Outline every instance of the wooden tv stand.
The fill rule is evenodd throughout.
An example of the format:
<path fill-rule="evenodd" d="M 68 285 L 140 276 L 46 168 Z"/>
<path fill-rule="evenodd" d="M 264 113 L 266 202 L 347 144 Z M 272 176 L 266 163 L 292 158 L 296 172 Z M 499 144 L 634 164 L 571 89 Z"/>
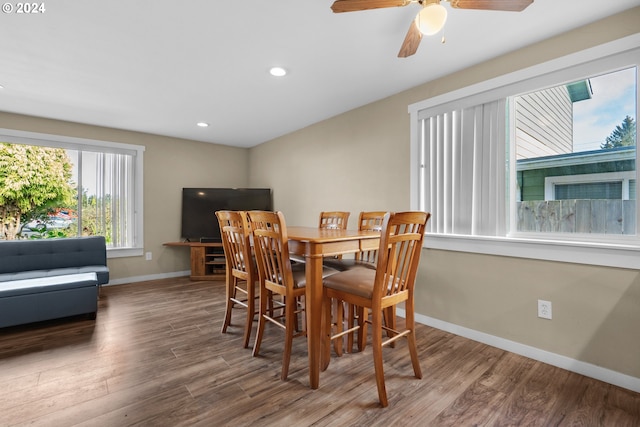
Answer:
<path fill-rule="evenodd" d="M 226 263 L 222 243 L 179 242 L 167 242 L 162 245 L 167 246 L 190 247 L 190 258 L 191 272 L 190 279 L 194 281 L 207 280 L 215 280 L 224 279 L 226 274 Z"/>

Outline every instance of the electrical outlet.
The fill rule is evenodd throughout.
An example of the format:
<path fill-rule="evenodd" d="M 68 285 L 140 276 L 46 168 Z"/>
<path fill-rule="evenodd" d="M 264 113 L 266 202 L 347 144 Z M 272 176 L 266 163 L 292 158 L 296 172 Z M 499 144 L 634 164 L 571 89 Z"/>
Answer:
<path fill-rule="evenodd" d="M 152 252 L 146 252 L 145 255 L 146 260 L 148 261 L 152 260 Z"/>
<path fill-rule="evenodd" d="M 546 319 L 552 319 L 552 303 L 549 301 L 542 300 L 538 300 L 538 317 Z"/>

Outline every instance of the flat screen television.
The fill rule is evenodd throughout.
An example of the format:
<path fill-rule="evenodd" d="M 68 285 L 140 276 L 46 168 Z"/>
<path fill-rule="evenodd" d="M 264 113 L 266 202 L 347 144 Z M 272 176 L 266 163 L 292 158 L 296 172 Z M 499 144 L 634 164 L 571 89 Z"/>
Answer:
<path fill-rule="evenodd" d="M 182 195 L 181 237 L 187 241 L 196 242 L 222 242 L 217 218 L 215 212 L 219 210 L 258 210 L 273 211 L 271 189 L 259 188 L 183 188 Z"/>

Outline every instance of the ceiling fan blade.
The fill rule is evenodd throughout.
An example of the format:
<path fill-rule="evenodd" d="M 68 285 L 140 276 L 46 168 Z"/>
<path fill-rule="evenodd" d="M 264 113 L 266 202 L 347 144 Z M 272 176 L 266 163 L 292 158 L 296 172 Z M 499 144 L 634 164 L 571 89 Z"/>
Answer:
<path fill-rule="evenodd" d="M 412 2 L 409 0 L 337 0 L 332 4 L 331 8 L 334 13 L 348 12 L 373 9 L 393 7 L 399 7 L 406 6 Z"/>
<path fill-rule="evenodd" d="M 416 53 L 422 38 L 422 34 L 419 30 L 414 20 L 412 20 L 410 27 L 407 33 L 397 57 L 405 58 L 412 55 Z"/>
<path fill-rule="evenodd" d="M 450 4 L 453 8 L 468 9 L 494 10 L 503 11 L 521 11 L 528 7 L 535 0 L 449 0 Z"/>

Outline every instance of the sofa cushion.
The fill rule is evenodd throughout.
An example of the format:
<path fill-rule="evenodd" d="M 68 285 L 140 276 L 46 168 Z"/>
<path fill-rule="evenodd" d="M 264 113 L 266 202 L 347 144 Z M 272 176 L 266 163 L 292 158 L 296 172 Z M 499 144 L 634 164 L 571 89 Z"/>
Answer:
<path fill-rule="evenodd" d="M 100 265 L 94 265 L 92 266 L 63 268 L 46 270 L 34 270 L 13 272 L 0 274 L 0 290 L 2 287 L 2 282 L 30 279 L 44 277 L 50 277 L 64 275 L 86 273 L 96 273 L 98 284 L 106 284 L 109 280 L 109 272 L 108 267 Z"/>
<path fill-rule="evenodd" d="M 83 273 L 81 274 L 73 274 L 34 278 L 10 281 L 0 283 L 0 298 L 33 294 L 92 286 L 97 286 L 97 278 L 95 273 Z"/>

